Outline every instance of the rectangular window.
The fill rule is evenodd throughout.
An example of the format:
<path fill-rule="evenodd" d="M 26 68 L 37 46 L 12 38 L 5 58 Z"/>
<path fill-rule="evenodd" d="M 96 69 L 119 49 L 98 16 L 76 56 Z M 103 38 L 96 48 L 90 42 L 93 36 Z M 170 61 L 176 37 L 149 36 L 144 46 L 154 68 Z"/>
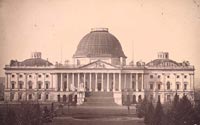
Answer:
<path fill-rule="evenodd" d="M 160 100 L 160 95 L 158 95 L 158 100 Z"/>
<path fill-rule="evenodd" d="M 48 83 L 46 83 L 46 89 L 50 88 L 49 87 Z"/>
<path fill-rule="evenodd" d="M 20 90 L 21 89 L 23 88 L 23 84 L 21 82 L 19 85 Z"/>
<path fill-rule="evenodd" d="M 48 100 L 48 96 L 49 97 L 47 93 L 46 95 L 46 99 Z"/>
<path fill-rule="evenodd" d="M 19 100 L 23 99 L 22 98 L 22 95 L 20 93 L 19 95 Z"/>
<path fill-rule="evenodd" d="M 171 96 L 169 95 L 167 95 L 167 101 L 171 101 Z"/>
<path fill-rule="evenodd" d="M 39 101 L 41 98 L 41 94 L 39 94 L 38 97 Z"/>
<path fill-rule="evenodd" d="M 12 89 L 15 89 L 15 85 L 16 84 L 12 83 Z"/>
<path fill-rule="evenodd" d="M 38 84 L 38 89 L 41 89 L 41 84 Z"/>
<path fill-rule="evenodd" d="M 32 89 L 32 85 L 29 85 L 29 89 Z"/>
<path fill-rule="evenodd" d="M 161 86 L 162 85 L 158 84 L 158 90 L 160 90 Z"/>
<path fill-rule="evenodd" d="M 188 89 L 187 88 L 187 84 L 184 84 L 184 90 Z"/>
<path fill-rule="evenodd" d="M 150 75 L 151 80 L 153 77 L 153 75 Z"/>
<path fill-rule="evenodd" d="M 153 90 L 153 84 L 151 82 L 150 87 L 150 89 Z"/>
<path fill-rule="evenodd" d="M 180 87 L 178 83 L 177 85 L 177 89 L 178 91 Z"/>
<path fill-rule="evenodd" d="M 29 100 L 33 99 L 32 98 L 32 94 L 29 94 Z"/>
<path fill-rule="evenodd" d="M 152 102 L 153 99 L 153 95 L 150 95 L 150 99 Z"/>

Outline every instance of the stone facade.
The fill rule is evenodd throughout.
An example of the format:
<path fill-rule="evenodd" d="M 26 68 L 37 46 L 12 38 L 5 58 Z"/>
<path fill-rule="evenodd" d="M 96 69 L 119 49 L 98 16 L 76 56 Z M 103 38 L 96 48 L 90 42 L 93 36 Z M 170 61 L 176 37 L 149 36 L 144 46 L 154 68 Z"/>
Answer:
<path fill-rule="evenodd" d="M 136 64 L 126 65 L 126 58 L 120 49 L 122 57 L 109 57 L 113 52 L 110 55 L 103 52 L 104 57 L 100 57 L 101 53 L 98 53 L 98 57 L 88 57 L 86 56 L 83 58 L 78 55 L 83 53 L 76 50 L 77 55 L 73 57 L 75 61 L 74 64 L 58 64 L 54 65 L 47 60 L 43 60 L 41 57 L 41 53 L 32 54 L 32 58 L 21 62 L 11 60 L 10 65 L 5 65 L 5 71 L 6 77 L 4 98 L 7 101 L 17 102 L 22 101 L 37 101 L 42 103 L 55 102 L 64 102 L 70 95 L 77 96 L 77 103 L 80 104 L 84 103 L 85 92 L 94 92 L 98 91 L 103 92 L 113 92 L 114 102 L 122 106 L 124 98 L 128 95 L 130 95 L 132 104 L 133 103 L 137 102 L 146 96 L 155 103 L 159 97 L 162 103 L 171 102 L 176 92 L 181 98 L 185 93 L 192 101 L 194 98 L 194 66 L 192 66 L 187 62 L 178 63 L 170 59 L 168 52 L 162 52 L 158 53 L 158 58 L 146 64 L 143 62 L 137 62 Z M 95 47 L 100 46 L 101 41 L 96 41 Z M 110 60 L 116 58 L 114 63 Z M 108 53 L 111 51 L 106 51 L 104 52 Z M 94 45 L 94 42 L 89 44 Z M 85 54 L 88 53 L 83 50 Z M 99 32 L 105 32 L 103 31 L 98 31 Z M 109 41 L 106 42 L 106 46 L 107 44 Z M 108 55 L 108 57 L 104 56 Z M 83 62 L 76 62 L 81 61 Z"/>

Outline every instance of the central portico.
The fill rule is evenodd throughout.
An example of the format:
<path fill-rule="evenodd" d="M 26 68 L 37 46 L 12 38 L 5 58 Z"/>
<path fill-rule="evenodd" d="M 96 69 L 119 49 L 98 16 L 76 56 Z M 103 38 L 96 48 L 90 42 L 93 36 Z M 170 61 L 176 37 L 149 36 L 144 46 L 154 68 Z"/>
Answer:
<path fill-rule="evenodd" d="M 80 66 L 75 69 L 70 70 L 70 68 L 67 69 L 62 67 L 59 70 L 57 81 L 58 81 L 57 90 L 62 92 L 69 91 L 85 92 L 113 92 L 113 95 L 116 103 L 121 105 L 122 103 L 122 94 L 126 95 L 128 91 L 130 93 L 135 93 L 135 95 L 140 95 L 140 97 L 135 99 L 137 99 L 142 98 L 142 94 L 139 92 L 144 92 L 143 75 L 143 68 L 135 68 L 135 71 L 133 66 L 125 69 L 126 68 L 122 69 L 121 66 L 116 66 L 100 60 L 96 61 L 82 66 Z"/>

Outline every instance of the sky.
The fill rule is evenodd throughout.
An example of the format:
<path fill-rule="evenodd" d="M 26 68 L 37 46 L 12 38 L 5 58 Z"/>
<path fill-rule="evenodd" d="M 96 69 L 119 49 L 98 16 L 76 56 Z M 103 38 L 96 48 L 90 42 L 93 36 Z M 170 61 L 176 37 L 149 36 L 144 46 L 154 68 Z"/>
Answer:
<path fill-rule="evenodd" d="M 196 84 L 200 84 L 200 60 L 199 56 L 200 38 L 200 0 L 0 0 L 0 76 L 4 76 L 4 66 L 9 63 L 11 59 L 16 59 L 20 61 L 30 58 L 31 52 L 38 51 L 42 52 L 42 58 L 47 59 L 53 63 L 71 59 L 76 50 L 77 45 L 83 36 L 90 32 L 91 28 L 98 27 L 104 27 L 109 28 L 109 32 L 117 37 L 121 44 L 125 54 L 128 58 L 127 63 L 133 59 L 135 61 L 143 61 L 148 62 L 156 58 L 159 51 L 169 52 L 170 59 L 180 62 L 187 60 L 193 65 L 195 66 L 195 72 Z"/>

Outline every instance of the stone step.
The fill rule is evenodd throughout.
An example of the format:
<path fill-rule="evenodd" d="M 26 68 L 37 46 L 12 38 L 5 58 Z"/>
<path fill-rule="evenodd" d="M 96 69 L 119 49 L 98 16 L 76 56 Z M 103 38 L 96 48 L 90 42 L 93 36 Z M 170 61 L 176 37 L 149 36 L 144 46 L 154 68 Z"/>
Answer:
<path fill-rule="evenodd" d="M 86 102 L 114 102 L 114 98 L 112 97 L 87 97 L 85 98 Z"/>
<path fill-rule="evenodd" d="M 81 105 L 84 106 L 119 106 L 117 104 L 113 102 L 112 103 L 110 102 L 105 103 L 107 102 L 85 102 Z"/>
<path fill-rule="evenodd" d="M 91 92 L 90 91 L 89 96 L 98 97 L 113 97 L 113 93 L 111 92 Z"/>

